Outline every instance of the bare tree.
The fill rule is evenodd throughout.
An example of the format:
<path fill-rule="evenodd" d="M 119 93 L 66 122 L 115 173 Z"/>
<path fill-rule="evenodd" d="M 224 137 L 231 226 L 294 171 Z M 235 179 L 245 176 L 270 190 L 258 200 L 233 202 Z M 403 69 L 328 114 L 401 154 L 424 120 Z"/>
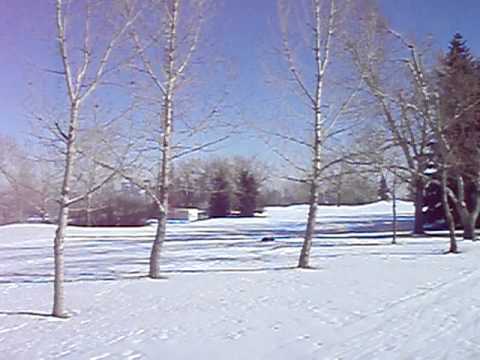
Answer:
<path fill-rule="evenodd" d="M 440 111 L 438 92 L 435 89 L 432 79 L 423 59 L 422 53 L 418 51 L 417 46 L 412 42 L 407 41 L 402 35 L 388 28 L 389 33 L 396 38 L 408 53 L 407 57 L 403 61 L 408 72 L 413 95 L 402 103 L 402 115 L 407 119 L 411 116 L 419 119 L 422 125 L 422 139 L 427 138 L 430 142 L 431 136 L 438 141 L 440 145 L 439 150 L 442 155 L 441 176 L 442 201 L 448 225 L 449 225 L 450 243 L 449 251 L 454 253 L 457 252 L 457 245 L 455 237 L 453 220 L 448 201 L 448 196 L 455 200 L 453 195 L 447 186 L 447 173 L 448 163 L 450 158 L 448 144 L 445 140 L 444 126 L 446 122 Z M 426 152 L 427 141 L 423 140 L 422 150 Z M 422 173 L 418 172 L 417 177 L 423 176 L 424 167 L 421 167 Z M 399 146 L 404 148 L 407 144 L 400 142 Z"/>
<path fill-rule="evenodd" d="M 65 232 L 68 221 L 70 206 L 84 199 L 90 194 L 99 189 L 115 175 L 114 171 L 100 180 L 86 192 L 73 197 L 71 190 L 76 158 L 78 154 L 78 130 L 82 118 L 80 114 L 85 103 L 95 92 L 104 80 L 106 74 L 113 69 L 109 66 L 114 48 L 119 45 L 120 41 L 138 16 L 138 13 L 128 17 L 121 17 L 120 25 L 114 26 L 110 38 L 106 43 L 103 49 L 98 49 L 92 41 L 91 27 L 93 15 L 107 10 L 94 7 L 94 2 L 87 1 L 83 15 L 85 23 L 81 45 L 75 44 L 75 36 L 70 36 L 67 19 L 70 15 L 63 0 L 56 0 L 56 24 L 59 55 L 61 59 L 62 69 L 59 73 L 64 78 L 68 108 L 67 130 L 62 130 L 57 122 L 57 129 L 63 139 L 64 149 L 64 155 L 63 178 L 59 203 L 58 223 L 54 243 L 54 254 L 55 270 L 53 316 L 60 317 L 68 316 L 65 310 L 64 291 L 64 244 Z M 80 60 L 75 55 L 74 50 L 80 48 L 83 55 Z M 95 4 L 100 6 L 106 4 Z"/>
<path fill-rule="evenodd" d="M 140 88 L 139 97 L 145 105 L 147 115 L 142 143 L 148 144 L 137 151 L 143 154 L 144 161 L 136 172 L 150 178 L 154 188 L 145 186 L 145 181 L 137 175 L 132 175 L 132 171 L 122 175 L 142 188 L 153 200 L 158 212 L 158 226 L 150 254 L 149 275 L 153 279 L 160 278 L 160 258 L 163 244 L 165 240 L 171 183 L 172 162 L 185 156 L 209 149 L 227 139 L 229 135 L 209 136 L 204 135 L 209 128 L 221 129 L 217 121 L 219 112 L 218 106 L 213 106 L 196 119 L 189 121 L 194 116 L 192 96 L 187 103 L 182 103 L 180 93 L 195 83 L 194 68 L 198 63 L 200 42 L 205 27 L 206 15 L 210 9 L 208 0 L 153 0 L 144 21 L 129 32 L 137 58 L 129 65 L 140 77 L 139 82 L 146 81 L 146 87 Z"/>
<path fill-rule="evenodd" d="M 455 171 L 462 159 L 455 157 L 454 144 L 448 138 L 447 134 L 450 126 L 458 120 L 463 114 L 479 104 L 478 98 L 468 103 L 456 108 L 454 113 L 447 117 L 441 106 L 444 100 L 439 92 L 434 80 L 433 69 L 426 66 L 424 57 L 416 45 L 397 32 L 390 29 L 388 31 L 403 47 L 407 55 L 402 62 L 405 66 L 408 72 L 413 95 L 403 103 L 403 110 L 407 116 L 418 117 L 427 127 L 430 136 L 440 157 L 439 169 L 441 174 L 440 183 L 442 195 L 442 202 L 449 227 L 450 239 L 450 252 L 458 252 L 455 236 L 453 217 L 450 210 L 449 199 L 456 206 L 464 224 L 475 224 L 480 208 L 480 194 L 474 209 L 468 209 L 465 200 L 465 191 L 462 177 Z M 447 182 L 448 176 L 453 176 L 458 186 L 458 195 L 448 187 Z M 480 171 L 475 168 L 476 174 L 480 176 Z"/>
<path fill-rule="evenodd" d="M 392 174 L 393 179 L 392 180 L 392 189 L 391 191 L 392 197 L 392 244 L 397 244 L 397 212 L 397 174 L 395 169 L 394 167 Z"/>
<path fill-rule="evenodd" d="M 95 114 L 93 123 L 79 130 L 77 138 L 77 154 L 75 170 L 73 174 L 75 186 L 75 192 L 86 194 L 85 198 L 77 202 L 70 210 L 77 216 L 73 216 L 81 223 L 90 226 L 94 226 L 94 213 L 106 207 L 104 203 L 97 201 L 97 194 L 100 189 L 94 190 L 100 180 L 108 178 L 111 179 L 102 185 L 104 186 L 113 186 L 115 179 L 108 174 L 117 174 L 116 178 L 120 177 L 121 168 L 115 165 L 111 170 L 101 167 L 97 162 L 102 161 L 118 165 L 122 164 L 126 166 L 135 160 L 133 154 L 129 153 L 131 139 L 124 133 L 126 132 L 117 129 L 126 125 L 130 122 L 122 117 L 126 113 L 122 110 L 120 118 L 117 116 L 112 119 L 106 115 L 102 115 L 103 121 L 97 120 Z M 120 119 L 123 121 L 117 123 L 114 121 Z"/>
<path fill-rule="evenodd" d="M 320 193 L 322 173 L 335 164 L 341 163 L 342 159 L 334 158 L 330 161 L 326 161 L 327 144 L 334 136 L 346 132 L 347 128 L 338 127 L 344 117 L 351 117 L 350 107 L 359 90 L 360 82 L 359 77 L 339 80 L 339 68 L 348 69 L 349 65 L 340 56 L 343 41 L 347 34 L 346 14 L 351 5 L 349 0 L 317 0 L 294 3 L 280 0 L 278 3 L 282 42 L 281 52 L 286 64 L 291 81 L 294 85 L 298 103 L 306 106 L 309 110 L 302 116 L 309 116 L 313 120 L 304 122 L 308 138 L 304 140 L 295 135 L 275 134 L 276 136 L 306 148 L 311 158 L 309 169 L 302 168 L 285 153 L 278 151 L 277 153 L 299 171 L 303 180 L 308 182 L 310 188 L 308 217 L 303 244 L 298 264 L 299 268 L 308 268 L 312 243 L 315 231 L 316 216 Z M 343 91 L 339 91 L 338 84 L 343 83 Z"/>
<path fill-rule="evenodd" d="M 430 136 L 431 132 L 427 121 L 421 114 L 410 111 L 410 104 L 416 101 L 416 89 L 412 82 L 407 81 L 413 76 L 408 69 L 401 64 L 405 64 L 405 48 L 398 44 L 395 34 L 389 27 L 386 21 L 375 8 L 371 7 L 368 11 L 360 9 L 357 15 L 360 25 L 359 30 L 347 45 L 353 60 L 375 102 L 378 109 L 384 120 L 385 129 L 389 132 L 388 143 L 401 149 L 404 158 L 403 162 L 397 161 L 398 170 L 409 174 L 409 182 L 414 194 L 415 212 L 414 234 L 423 234 L 423 209 L 425 181 L 424 172 L 427 166 Z"/>

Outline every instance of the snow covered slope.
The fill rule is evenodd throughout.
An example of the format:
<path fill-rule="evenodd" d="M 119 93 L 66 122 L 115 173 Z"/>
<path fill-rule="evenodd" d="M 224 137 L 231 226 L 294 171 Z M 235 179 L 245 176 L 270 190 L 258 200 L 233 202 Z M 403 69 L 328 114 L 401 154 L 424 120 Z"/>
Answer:
<path fill-rule="evenodd" d="M 390 245 L 390 203 L 379 203 L 354 207 L 320 207 L 317 232 L 311 261 L 319 269 L 304 271 L 295 269 L 305 222 L 306 206 L 267 209 L 267 217 L 250 219 L 218 219 L 170 226 L 163 258 L 163 268 L 167 279 L 155 281 L 145 278 L 149 250 L 155 227 L 131 228 L 69 228 L 66 246 L 67 286 L 67 306 L 74 316 L 67 320 L 57 320 L 47 316 L 51 307 L 52 267 L 51 249 L 54 227 L 46 225 L 13 225 L 0 227 L 0 358 L 11 359 L 322 359 L 478 359 L 480 355 L 480 270 L 478 266 L 480 250 L 476 244 L 461 242 L 461 255 L 442 255 L 448 244 L 444 237 L 411 238 L 405 235 L 400 238 L 401 245 Z M 401 229 L 411 227 L 413 208 L 408 202 L 399 205 Z M 259 241 L 267 235 L 277 238 L 272 244 Z"/>

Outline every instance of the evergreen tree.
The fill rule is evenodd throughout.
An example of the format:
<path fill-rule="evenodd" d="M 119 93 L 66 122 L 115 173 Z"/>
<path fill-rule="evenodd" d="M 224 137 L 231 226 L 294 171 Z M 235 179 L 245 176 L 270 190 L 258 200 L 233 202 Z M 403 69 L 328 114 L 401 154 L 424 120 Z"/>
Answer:
<path fill-rule="evenodd" d="M 259 193 L 259 184 L 254 175 L 250 174 L 248 170 L 242 170 L 239 175 L 239 178 L 237 186 L 238 188 L 237 197 L 239 205 L 240 214 L 241 216 L 250 217 L 254 216 L 255 211 L 257 206 L 257 200 Z"/>
<path fill-rule="evenodd" d="M 231 210 L 231 188 L 227 178 L 227 174 L 223 171 L 219 170 L 215 176 L 212 181 L 212 192 L 210 197 L 209 208 L 209 217 L 225 217 L 229 215 Z"/>
<path fill-rule="evenodd" d="M 441 61 L 438 77 L 438 92 L 440 96 L 440 115 L 448 122 L 443 132 L 451 152 L 448 167 L 449 176 L 447 181 L 449 189 L 458 196 L 464 195 L 466 204 L 469 211 L 473 211 L 478 201 L 477 195 L 480 190 L 476 185 L 479 181 L 480 165 L 480 66 L 471 53 L 461 35 L 456 33 L 450 43 L 448 52 Z M 428 175 L 438 182 L 433 182 L 427 187 L 425 203 L 427 209 L 426 213 L 427 221 L 431 223 L 446 218 L 441 203 L 441 191 L 438 185 L 439 173 L 433 172 Z M 434 162 L 439 163 L 444 163 L 446 159 L 442 159 L 440 153 L 432 146 Z M 450 204 L 456 222 L 460 224 L 460 216 L 454 203 Z M 464 189 L 463 193 L 459 194 L 458 180 L 462 182 Z"/>
<path fill-rule="evenodd" d="M 439 86 L 441 98 L 441 113 L 448 121 L 448 126 L 445 134 L 452 150 L 455 161 L 455 169 L 466 177 L 476 179 L 480 163 L 479 154 L 480 126 L 480 73 L 478 65 L 461 35 L 457 33 L 450 44 L 450 49 L 442 62 Z"/>

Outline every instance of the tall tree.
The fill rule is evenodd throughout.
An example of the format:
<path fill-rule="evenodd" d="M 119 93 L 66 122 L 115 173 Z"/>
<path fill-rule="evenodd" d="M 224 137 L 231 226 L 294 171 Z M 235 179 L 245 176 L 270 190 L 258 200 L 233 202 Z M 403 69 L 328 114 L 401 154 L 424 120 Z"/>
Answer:
<path fill-rule="evenodd" d="M 445 121 L 444 131 L 445 139 L 449 146 L 452 159 L 448 172 L 450 180 L 455 184 L 450 194 L 458 199 L 454 203 L 464 228 L 464 238 L 475 240 L 475 228 L 480 212 L 480 71 L 475 60 L 461 35 L 456 33 L 450 43 L 449 51 L 441 62 L 439 73 L 439 103 L 441 114 Z"/>
<path fill-rule="evenodd" d="M 453 201 L 454 206 L 461 210 L 470 217 L 472 215 L 467 210 L 465 199 L 464 180 L 458 170 L 459 164 L 462 165 L 462 159 L 456 156 L 456 144 L 449 136 L 453 124 L 457 124 L 460 119 L 480 103 L 476 97 L 468 97 L 449 114 L 444 108 L 445 99 L 435 80 L 434 71 L 426 66 L 424 56 L 413 42 L 408 41 L 405 37 L 398 33 L 390 31 L 408 53 L 408 57 L 403 61 L 408 71 L 409 77 L 409 82 L 413 88 L 413 95 L 405 104 L 405 109 L 408 113 L 420 118 L 427 124 L 430 132 L 431 141 L 434 145 L 438 160 L 438 169 L 442 179 L 438 182 L 441 188 L 442 203 L 449 228 L 450 240 L 450 252 L 457 252 L 457 244 L 455 236 L 453 219 L 448 202 Z M 458 187 L 458 196 L 448 186 L 448 176 L 454 176 Z M 475 168 L 475 174 L 480 173 Z"/>
<path fill-rule="evenodd" d="M 54 241 L 54 301 L 52 315 L 58 317 L 66 317 L 64 294 L 64 246 L 65 232 L 68 222 L 70 207 L 74 204 L 82 200 L 105 184 L 115 175 L 114 171 L 100 180 L 86 192 L 77 196 L 72 196 L 72 183 L 76 159 L 78 155 L 78 133 L 81 120 L 81 111 L 86 102 L 95 92 L 108 72 L 113 69 L 108 67 L 114 48 L 118 46 L 123 36 L 136 19 L 138 13 L 126 18 L 119 16 L 117 20 L 121 19 L 120 23 L 116 22 L 109 38 L 102 49 L 95 46 L 92 35 L 92 17 L 107 9 L 95 8 L 93 1 L 85 1 L 85 8 L 82 13 L 84 20 L 83 38 L 80 43 L 75 42 L 76 38 L 69 31 L 67 19 L 73 14 L 67 11 L 67 4 L 62 0 L 56 0 L 56 22 L 58 49 L 62 67 L 61 73 L 65 84 L 68 111 L 67 130 L 61 129 L 59 124 L 55 123 L 64 145 L 63 178 L 59 203 L 58 223 Z M 79 48 L 82 55 L 80 58 L 75 54 Z"/>
<path fill-rule="evenodd" d="M 428 163 L 428 156 L 430 136 L 430 130 L 429 125 L 424 116 L 418 112 L 412 111 L 412 107 L 419 99 L 416 87 L 412 79 L 412 75 L 409 66 L 403 68 L 402 64 L 410 64 L 408 57 L 408 48 L 403 47 L 404 43 L 399 44 L 398 35 L 381 15 L 378 9 L 373 8 L 371 12 L 359 8 L 357 16 L 361 25 L 358 31 L 349 42 L 347 48 L 351 53 L 354 64 L 362 75 L 366 85 L 383 120 L 383 127 L 388 131 L 387 147 L 399 147 L 404 159 L 398 159 L 397 164 L 398 176 L 400 172 L 408 174 L 408 181 L 414 195 L 415 213 L 415 219 L 413 233 L 418 235 L 424 233 L 424 219 L 423 212 L 425 180 L 424 173 Z"/>
<path fill-rule="evenodd" d="M 160 258 L 166 234 L 168 212 L 170 201 L 173 161 L 185 156 L 210 148 L 227 139 L 229 135 L 223 135 L 213 138 L 206 135 L 206 130 L 213 128 L 220 133 L 220 127 L 212 124 L 218 119 L 219 111 L 216 106 L 204 111 L 211 104 L 203 98 L 202 110 L 194 109 L 194 96 L 202 97 L 196 93 L 190 93 L 186 103 L 182 102 L 181 93 L 195 86 L 200 77 L 194 70 L 198 67 L 205 71 L 199 54 L 210 4 L 209 0 L 153 0 L 149 2 L 148 12 L 144 12 L 143 21 L 138 23 L 130 34 L 136 57 L 129 66 L 139 75 L 139 90 L 137 96 L 144 104 L 146 117 L 140 148 L 144 152 L 143 163 L 137 168 L 121 175 L 143 188 L 153 201 L 157 210 L 158 226 L 151 250 L 149 262 L 149 278 L 160 278 Z M 144 178 L 139 178 L 138 173 L 153 180 L 153 188 L 144 187 Z"/>
<path fill-rule="evenodd" d="M 301 181 L 308 183 L 309 191 L 307 223 L 298 264 L 300 268 L 310 268 L 310 254 L 315 231 L 317 210 L 320 197 L 321 178 L 323 171 L 341 160 L 326 161 L 326 142 L 346 130 L 339 127 L 357 94 L 360 82 L 358 77 L 350 78 L 349 65 L 341 56 L 344 38 L 347 38 L 347 13 L 350 9 L 351 0 L 318 0 L 293 2 L 279 0 L 279 13 L 282 42 L 281 51 L 297 100 L 296 106 L 306 105 L 305 112 L 302 117 L 309 119 L 299 128 L 307 129 L 308 139 L 302 139 L 294 135 L 274 134 L 279 137 L 301 146 L 309 152 L 308 169 L 303 168 L 282 153 L 278 154 L 303 175 Z M 343 91 L 334 85 L 344 84 Z M 344 76 L 341 80 L 340 73 Z"/>

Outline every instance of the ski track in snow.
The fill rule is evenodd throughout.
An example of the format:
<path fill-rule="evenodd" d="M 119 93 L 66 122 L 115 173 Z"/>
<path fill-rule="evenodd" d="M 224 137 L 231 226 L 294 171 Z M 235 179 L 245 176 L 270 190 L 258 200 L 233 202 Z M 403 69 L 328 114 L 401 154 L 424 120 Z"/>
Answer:
<path fill-rule="evenodd" d="M 441 255 L 447 247 L 446 238 L 430 237 L 420 238 L 400 237 L 400 246 L 389 245 L 391 238 L 388 234 L 390 203 L 378 203 L 361 207 L 320 207 L 317 233 L 312 255 L 313 270 L 294 269 L 301 244 L 306 207 L 269 208 L 265 218 L 243 219 L 219 219 L 170 226 L 162 260 L 162 268 L 167 278 L 163 280 L 149 280 L 145 276 L 154 228 L 69 228 L 65 251 L 67 272 L 66 295 L 67 306 L 73 317 L 67 320 L 55 319 L 48 316 L 51 304 L 53 262 L 51 252 L 54 227 L 46 225 L 16 225 L 0 227 L 0 358 L 19 359 L 331 359 L 480 359 L 480 269 L 478 265 L 480 250 L 476 244 L 461 242 L 460 247 L 464 252 L 459 255 Z M 401 230 L 406 230 L 412 225 L 412 204 L 400 203 Z M 266 235 L 277 238 L 273 243 L 263 243 L 259 240 Z"/>

